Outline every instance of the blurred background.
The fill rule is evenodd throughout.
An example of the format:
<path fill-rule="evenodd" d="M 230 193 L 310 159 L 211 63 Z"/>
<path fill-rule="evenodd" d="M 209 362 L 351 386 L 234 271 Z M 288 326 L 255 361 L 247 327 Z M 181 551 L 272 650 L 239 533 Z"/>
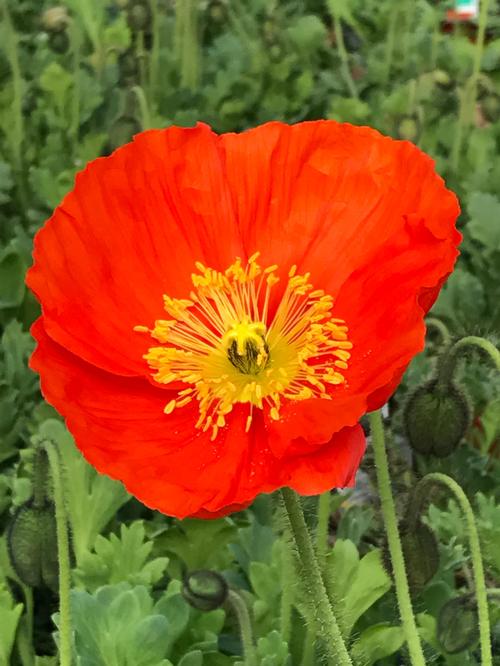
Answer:
<path fill-rule="evenodd" d="M 288 649 L 274 635 L 279 604 L 280 546 L 272 535 L 269 505 L 259 501 L 248 515 L 208 523 L 168 521 L 127 498 L 121 487 L 91 471 L 68 443 L 69 437 L 52 409 L 41 400 L 37 379 L 26 366 L 33 344 L 28 329 L 38 314 L 38 305 L 24 286 L 24 274 L 31 261 L 32 236 L 72 186 L 75 173 L 96 156 L 106 155 L 144 129 L 207 122 L 218 132 L 237 131 L 274 119 L 290 122 L 323 118 L 369 125 L 392 137 L 411 140 L 434 158 L 439 172 L 460 197 L 462 213 L 458 223 L 465 237 L 458 265 L 434 308 L 428 349 L 414 361 L 391 406 L 394 441 L 399 445 L 391 453 L 395 478 L 404 497 L 416 474 L 439 469 L 459 477 L 479 514 L 489 586 L 498 591 L 500 571 L 500 379 L 486 364 L 470 363 L 459 373 L 470 394 L 474 414 L 463 445 L 444 460 L 409 453 L 399 409 L 408 393 L 428 375 L 444 324 L 446 335 L 486 334 L 498 340 L 500 317 L 500 2 L 484 0 L 480 3 L 439 0 L 67 0 L 58 3 L 38 0 L 0 0 L 0 533 L 0 662 L 25 665 L 55 664 L 50 612 L 57 610 L 54 580 L 23 581 L 9 567 L 5 538 L 12 516 L 31 498 L 32 444 L 40 432 L 62 442 L 70 481 L 70 517 L 74 538 L 77 630 L 84 647 L 87 615 L 97 612 L 95 590 L 100 585 L 142 584 L 154 595 L 167 578 L 177 584 L 182 566 L 230 568 L 229 579 L 245 589 L 258 619 L 258 636 L 268 637 L 263 654 L 279 654 L 270 666 L 288 664 Z M 440 627 L 458 626 L 458 633 L 438 642 L 434 634 L 445 603 L 466 589 L 471 576 L 463 519 L 454 504 L 429 512 L 429 523 L 439 537 L 441 564 L 430 586 L 420 584 L 417 608 L 428 612 L 422 624 L 433 663 L 457 666 L 477 664 L 476 635 L 449 606 Z M 350 545 L 345 551 L 352 561 L 383 543 L 382 529 L 373 504 L 371 460 L 368 455 L 357 493 L 349 499 L 333 495 L 331 527 Z M 238 641 L 234 626 L 212 616 L 212 620 L 185 619 L 182 642 L 149 661 L 91 660 L 84 648 L 81 665 L 162 664 L 165 653 L 177 664 L 209 631 L 215 651 L 202 662 L 211 666 L 237 663 Z M 391 592 L 358 625 L 357 633 L 381 621 L 398 622 Z M 400 664 L 401 633 L 382 634 L 388 650 L 380 664 Z M 131 627 L 115 617 L 107 627 L 108 635 L 132 636 Z M 493 618 L 498 654 L 500 607 L 497 602 Z M 297 645 L 304 638 L 299 617 L 293 629 Z M 376 579 L 365 563 L 363 586 Z M 376 570 L 383 582 L 380 598 L 389 588 L 380 565 Z M 133 548 L 143 553 L 134 563 L 125 556 Z M 420 561 L 426 560 L 415 543 L 409 547 Z M 142 646 L 138 638 L 129 651 L 139 656 Z M 306 663 L 301 647 L 289 648 L 296 655 Z M 201 664 L 196 655 L 182 665 Z M 98 625 L 91 630 L 106 644 Z M 373 647 L 371 664 L 382 653 Z M 183 614 L 176 606 L 171 621 Z"/>

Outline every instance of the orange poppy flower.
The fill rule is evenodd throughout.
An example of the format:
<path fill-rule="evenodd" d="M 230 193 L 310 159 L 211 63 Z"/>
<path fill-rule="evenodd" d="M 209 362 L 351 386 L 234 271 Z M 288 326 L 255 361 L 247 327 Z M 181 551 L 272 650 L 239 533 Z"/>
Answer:
<path fill-rule="evenodd" d="M 239 134 L 215 135 L 207 125 L 146 131 L 108 157 L 95 160 L 77 176 L 75 186 L 36 237 L 28 283 L 42 304 L 42 315 L 32 328 L 38 344 L 30 365 L 40 373 L 42 394 L 64 417 L 82 453 L 100 471 L 118 479 L 145 504 L 177 517 L 222 515 L 248 505 L 257 495 L 286 485 L 305 495 L 351 484 L 365 447 L 359 416 L 382 405 L 393 392 L 412 357 L 424 347 L 424 316 L 454 264 L 460 237 L 454 226 L 459 210 L 456 199 L 435 172 L 432 161 L 412 144 L 386 138 L 371 129 L 326 120 L 292 125 L 273 122 Z"/>

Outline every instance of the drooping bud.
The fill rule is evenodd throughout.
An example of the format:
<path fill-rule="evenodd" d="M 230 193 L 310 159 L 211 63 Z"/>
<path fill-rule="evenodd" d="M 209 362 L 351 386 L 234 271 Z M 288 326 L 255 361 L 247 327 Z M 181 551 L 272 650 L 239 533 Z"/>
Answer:
<path fill-rule="evenodd" d="M 476 644 L 479 638 L 479 627 L 476 603 L 472 595 L 465 595 L 450 600 L 444 604 L 440 611 L 438 618 L 436 631 L 438 640 L 443 650 L 449 654 L 455 654 L 471 648 Z"/>
<path fill-rule="evenodd" d="M 397 134 L 400 139 L 411 141 L 413 142 L 417 140 L 419 133 L 419 124 L 416 118 L 412 116 L 407 116 L 400 119 L 397 126 Z"/>
<path fill-rule="evenodd" d="M 33 494 L 30 500 L 21 506 L 14 515 L 7 532 L 7 538 L 9 555 L 12 566 L 19 578 L 26 584 L 32 587 L 46 586 L 57 591 L 58 583 L 58 565 L 55 508 L 49 496 L 49 463 L 47 453 L 43 446 L 39 446 L 34 450 L 33 465 Z"/>
<path fill-rule="evenodd" d="M 140 31 L 144 31 L 148 29 L 151 19 L 151 12 L 147 2 L 137 1 L 130 4 L 127 10 L 127 23 L 131 30 Z"/>
<path fill-rule="evenodd" d="M 404 523 L 401 527 L 401 540 L 406 566 L 409 586 L 412 594 L 418 594 L 432 578 L 436 573 L 439 567 L 439 552 L 438 543 L 435 535 L 431 528 L 418 519 L 414 524 Z"/>
<path fill-rule="evenodd" d="M 219 574 L 210 570 L 197 570 L 186 575 L 183 582 L 182 594 L 188 603 L 199 610 L 206 611 L 214 610 L 224 604 L 228 595 L 228 585 L 224 578 Z"/>
<path fill-rule="evenodd" d="M 46 501 L 41 505 L 35 505 L 35 501 L 32 499 L 20 507 L 14 515 L 7 533 L 8 548 L 11 564 L 18 577 L 27 585 L 34 587 L 46 586 L 55 591 L 58 587 L 58 566 L 55 509 L 52 502 Z"/>
<path fill-rule="evenodd" d="M 471 422 L 471 409 L 468 397 L 453 381 L 443 382 L 433 379 L 417 388 L 409 398 L 404 410 L 404 419 L 406 430 L 411 447 L 420 454 L 432 454 L 437 457 L 446 457 L 456 449 L 466 432 Z"/>

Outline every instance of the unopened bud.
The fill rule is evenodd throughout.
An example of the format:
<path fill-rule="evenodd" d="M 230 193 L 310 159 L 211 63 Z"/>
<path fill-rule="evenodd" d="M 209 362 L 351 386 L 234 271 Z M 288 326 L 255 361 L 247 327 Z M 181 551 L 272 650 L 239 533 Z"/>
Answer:
<path fill-rule="evenodd" d="M 446 90 L 452 88 L 454 84 L 452 77 L 446 71 L 438 69 L 433 72 L 433 76 L 435 84 L 441 88 Z"/>
<path fill-rule="evenodd" d="M 409 525 L 403 525 L 401 529 L 401 540 L 407 571 L 408 581 L 412 594 L 418 594 L 433 577 L 436 573 L 439 567 L 439 549 L 437 540 L 434 533 L 430 527 L 418 520 L 415 524 Z"/>
<path fill-rule="evenodd" d="M 183 584 L 182 593 L 187 602 L 193 607 L 203 611 L 209 611 L 220 607 L 226 601 L 228 594 L 228 586 L 224 578 L 219 574 L 210 570 L 197 570 L 186 575 Z"/>
<path fill-rule="evenodd" d="M 136 2 L 127 8 L 127 22 L 130 29 L 137 31 L 145 31 L 149 26 L 151 19 L 151 14 L 149 6 L 146 2 Z"/>
<path fill-rule="evenodd" d="M 9 556 L 14 570 L 23 583 L 32 587 L 40 587 L 45 586 L 55 591 L 58 586 L 58 565 L 55 512 L 54 506 L 51 502 L 47 501 L 40 505 L 35 505 L 34 501 L 30 500 L 19 508 L 12 519 L 7 535 Z"/>
<path fill-rule="evenodd" d="M 398 124 L 397 129 L 397 134 L 400 139 L 411 141 L 415 141 L 418 137 L 419 133 L 419 126 L 416 119 L 410 116 L 408 116 L 401 119 Z"/>
<path fill-rule="evenodd" d="M 471 648 L 477 643 L 479 636 L 479 625 L 476 604 L 474 598 L 470 594 L 452 599 L 444 604 L 439 613 L 436 630 L 437 638 L 443 650 L 449 654 L 455 654 Z"/>
<path fill-rule="evenodd" d="M 469 401 L 465 393 L 452 381 L 444 383 L 434 379 L 417 388 L 407 401 L 404 412 L 404 419 L 406 430 L 411 447 L 420 454 L 432 454 L 437 457 L 446 457 L 456 449 L 466 432 L 471 422 L 471 409 Z"/>
<path fill-rule="evenodd" d="M 499 119 L 500 115 L 500 97 L 496 95 L 490 95 L 485 96 L 481 101 L 481 108 L 484 116 L 487 120 L 491 122 L 495 122 Z"/>
<path fill-rule="evenodd" d="M 49 8 L 43 12 L 41 21 L 44 29 L 48 32 L 57 32 L 64 31 L 69 24 L 70 18 L 66 7 L 62 6 L 56 6 Z"/>

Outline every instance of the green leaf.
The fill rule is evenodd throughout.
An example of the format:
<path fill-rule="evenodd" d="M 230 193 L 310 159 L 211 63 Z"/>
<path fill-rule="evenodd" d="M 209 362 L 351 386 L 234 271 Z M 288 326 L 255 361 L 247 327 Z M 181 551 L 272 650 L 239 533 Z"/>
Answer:
<path fill-rule="evenodd" d="M 405 639 L 403 631 L 401 627 L 392 627 L 387 624 L 382 623 L 374 625 L 363 631 L 359 638 L 356 640 L 351 649 L 351 655 L 354 661 L 365 666 L 370 666 L 376 662 L 397 652 L 403 644 Z"/>
<path fill-rule="evenodd" d="M 445 319 L 459 329 L 470 330 L 470 321 L 481 321 L 485 313 L 486 303 L 483 287 L 480 280 L 476 276 L 459 267 L 452 274 L 443 289 L 438 300 L 431 311 L 433 315 Z"/>
<path fill-rule="evenodd" d="M 86 589 L 91 591 L 103 585 L 116 583 L 124 581 L 137 585 L 152 585 L 161 579 L 168 563 L 168 558 L 162 557 L 149 560 L 153 545 L 153 541 L 145 541 L 145 531 L 143 521 L 138 521 L 128 526 L 121 524 L 119 537 L 112 533 L 108 540 L 99 534 L 96 538 L 94 548 L 95 553 L 83 552 L 81 556 L 79 566 L 75 572 L 75 577 Z"/>
<path fill-rule="evenodd" d="M 56 62 L 51 62 L 42 72 L 39 79 L 39 84 L 42 90 L 50 96 L 56 108 L 59 115 L 63 116 L 69 103 L 70 91 L 73 85 L 73 79 L 70 73 Z"/>
<path fill-rule="evenodd" d="M 196 650 L 188 653 L 178 662 L 178 666 L 202 666 L 203 660 L 203 656 L 201 650 Z"/>
<path fill-rule="evenodd" d="M 382 563 L 381 552 L 378 548 L 367 553 L 360 561 L 358 552 L 354 544 L 349 541 L 337 540 L 335 546 L 329 553 L 327 566 L 332 568 L 333 573 L 332 578 L 336 598 L 343 600 L 344 614 L 344 625 L 348 636 L 359 618 L 380 598 L 391 588 L 391 581 Z"/>
<path fill-rule="evenodd" d="M 26 267 L 22 257 L 18 251 L 13 248 L 5 248 L 0 253 L 0 308 L 16 307 L 20 305 L 23 299 L 25 291 L 24 278 Z"/>
<path fill-rule="evenodd" d="M 482 244 L 487 252 L 490 251 L 500 250 L 500 200 L 494 195 L 477 192 L 475 192 L 470 195 L 467 207 L 470 218 L 466 228 L 471 237 Z"/>
<path fill-rule="evenodd" d="M 11 595 L 4 585 L 0 582 L 0 623 L 2 640 L 0 642 L 0 665 L 7 666 L 11 663 L 10 657 L 16 634 L 17 628 L 23 609 L 23 604 L 15 604 Z"/>

